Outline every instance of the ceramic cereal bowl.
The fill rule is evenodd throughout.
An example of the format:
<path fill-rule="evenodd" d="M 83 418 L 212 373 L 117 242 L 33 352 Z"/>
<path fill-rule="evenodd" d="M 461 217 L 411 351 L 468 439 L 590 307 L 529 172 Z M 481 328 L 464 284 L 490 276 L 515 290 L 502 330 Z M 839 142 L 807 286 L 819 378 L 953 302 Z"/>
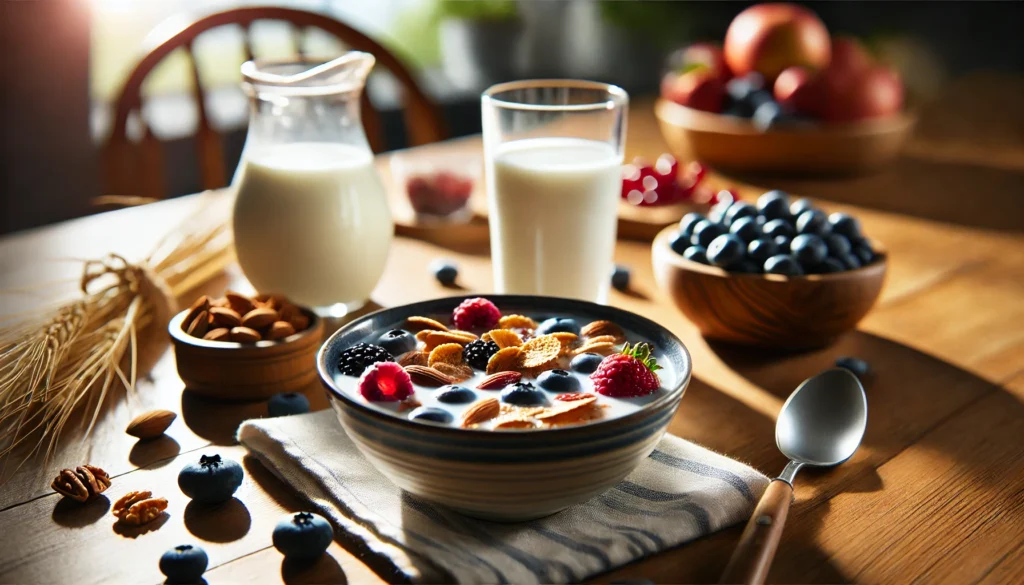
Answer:
<path fill-rule="evenodd" d="M 534 296 L 490 295 L 486 296 L 506 315 L 521 314 L 536 318 L 569 316 L 581 320 L 608 320 L 655 347 L 662 369 L 657 372 L 662 386 L 638 406 L 610 415 L 578 425 L 498 431 L 427 423 L 406 419 L 407 413 L 380 410 L 352 391 L 356 378 L 341 374 L 339 361 L 343 351 L 384 331 L 402 327 L 409 317 L 447 315 L 467 297 L 444 298 L 387 309 L 359 318 L 333 334 L 322 347 L 317 358 L 319 372 L 339 421 L 362 453 L 377 469 L 402 489 L 470 516 L 497 521 L 523 521 L 547 516 L 600 494 L 621 481 L 652 452 L 678 408 L 691 376 L 691 360 L 685 347 L 674 334 L 650 320 L 619 309 L 576 300 Z M 474 390 L 481 395 L 498 397 L 498 390 Z M 433 391 L 416 388 L 416 396 Z"/>

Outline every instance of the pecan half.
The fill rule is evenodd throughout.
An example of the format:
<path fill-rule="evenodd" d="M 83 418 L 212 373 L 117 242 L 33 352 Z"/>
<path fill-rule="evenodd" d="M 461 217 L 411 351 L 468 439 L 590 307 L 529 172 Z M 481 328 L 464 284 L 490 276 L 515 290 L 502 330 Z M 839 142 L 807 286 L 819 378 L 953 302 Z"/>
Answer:
<path fill-rule="evenodd" d="M 91 465 L 85 465 L 70 469 L 63 469 L 51 484 L 51 488 L 57 492 L 76 501 L 83 502 L 104 491 L 111 485 L 111 481 L 106 471 Z"/>
<path fill-rule="evenodd" d="M 119 522 L 136 526 L 148 523 L 161 515 L 168 505 L 167 499 L 161 498 L 152 498 L 152 493 L 148 491 L 131 491 L 117 501 L 113 508 L 113 515 L 117 517 Z"/>

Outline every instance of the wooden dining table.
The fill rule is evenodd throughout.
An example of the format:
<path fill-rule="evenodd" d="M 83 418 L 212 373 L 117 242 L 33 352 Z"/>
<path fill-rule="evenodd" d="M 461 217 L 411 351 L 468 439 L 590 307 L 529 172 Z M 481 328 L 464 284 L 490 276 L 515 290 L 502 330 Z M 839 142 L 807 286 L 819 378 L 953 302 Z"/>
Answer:
<path fill-rule="evenodd" d="M 863 445 L 849 461 L 831 470 L 803 472 L 797 480 L 793 506 L 768 581 L 779 583 L 1020 583 L 1024 581 L 1024 196 L 1021 144 L 988 142 L 972 148 L 969 133 L 950 137 L 924 128 L 901 160 L 875 174 L 851 178 L 798 180 L 722 177 L 750 200 L 766 188 L 784 185 L 826 208 L 856 214 L 868 236 L 884 244 L 889 253 L 888 279 L 876 307 L 856 328 L 829 347 L 795 354 L 708 342 L 674 306 L 652 277 L 650 241 L 621 239 L 614 260 L 633 272 L 629 291 L 613 291 L 609 303 L 660 322 L 684 340 L 694 362 L 693 377 L 669 431 L 771 474 L 780 472 L 786 461 L 774 445 L 774 421 L 784 400 L 801 381 L 848 355 L 865 360 L 872 371 L 863 379 L 870 407 Z M 171 349 L 163 348 L 164 354 L 141 379 L 134 397 L 118 400 L 87 437 L 70 426 L 53 458 L 30 460 L 0 485 L 0 583 L 161 583 L 157 562 L 163 552 L 180 543 L 198 543 L 210 556 L 207 583 L 376 583 L 401 577 L 340 530 L 327 555 L 311 564 L 286 563 L 270 542 L 273 527 L 283 514 L 311 507 L 235 442 L 235 431 L 242 420 L 266 416 L 265 402 L 217 402 L 189 393 L 177 376 Z M 0 283 L 6 289 L 77 276 L 82 260 L 116 252 L 136 261 L 208 197 L 216 200 L 209 213 L 230 214 L 230 192 L 182 198 L 100 214 L 0 239 Z M 373 298 L 374 306 L 391 306 L 435 297 L 493 291 L 487 243 L 447 246 L 397 236 Z M 593 578 L 598 582 L 647 580 L 662 583 L 716 582 L 743 528 L 737 525 Z M 247 474 L 235 500 L 213 509 L 190 503 L 175 484 L 181 466 L 211 452 L 241 461 Z M 100 466 L 112 476 L 111 494 L 80 505 L 53 492 L 48 485 L 61 469 L 87 463 Z M 110 503 L 128 490 L 150 490 L 170 502 L 165 517 L 139 530 L 127 531 L 114 524 Z M 631 109 L 627 154 L 653 158 L 665 150 L 648 101 L 638 100 Z M 166 408 L 180 415 L 160 440 L 138 441 L 124 433 L 130 418 L 152 408 Z M 426 266 L 438 257 L 453 259 L 460 267 L 458 291 L 439 285 Z M 180 301 L 187 304 L 199 293 L 247 287 L 239 268 L 230 265 L 222 275 Z M 305 391 L 315 410 L 328 407 L 321 387 Z M 478 137 L 433 147 L 478 150 Z M 379 168 L 387 176 L 386 157 L 380 157 Z"/>

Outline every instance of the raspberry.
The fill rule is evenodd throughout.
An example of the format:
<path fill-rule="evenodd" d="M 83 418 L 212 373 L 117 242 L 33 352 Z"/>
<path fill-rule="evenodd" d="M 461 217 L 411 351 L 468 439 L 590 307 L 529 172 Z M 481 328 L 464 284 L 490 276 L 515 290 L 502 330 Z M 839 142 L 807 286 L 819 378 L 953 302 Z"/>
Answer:
<path fill-rule="evenodd" d="M 414 390 L 410 376 L 401 366 L 393 362 L 378 362 L 365 371 L 358 383 L 358 389 L 361 395 L 369 401 L 382 402 L 391 402 L 404 400 L 413 394 Z"/>
<path fill-rule="evenodd" d="M 619 397 L 633 397 L 649 395 L 660 387 L 660 382 L 655 372 L 659 367 L 654 358 L 650 356 L 650 346 L 645 343 L 639 343 L 631 350 L 627 343 L 622 353 L 606 357 L 590 377 L 594 384 L 595 391 L 606 396 Z"/>
<path fill-rule="evenodd" d="M 501 313 L 493 303 L 486 299 L 478 297 L 465 300 L 453 311 L 453 321 L 457 329 L 464 330 L 486 330 L 494 328 L 501 317 Z"/>

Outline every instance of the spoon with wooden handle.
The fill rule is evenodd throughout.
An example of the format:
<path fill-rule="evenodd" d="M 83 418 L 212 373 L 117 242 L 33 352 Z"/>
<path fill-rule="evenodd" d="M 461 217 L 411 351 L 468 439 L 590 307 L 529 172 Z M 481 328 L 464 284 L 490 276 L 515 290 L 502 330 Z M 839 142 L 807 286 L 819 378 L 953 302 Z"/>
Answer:
<path fill-rule="evenodd" d="M 838 368 L 825 371 L 803 382 L 789 397 L 781 409 L 776 426 L 776 443 L 781 452 L 790 460 L 780 475 L 770 483 L 750 518 L 722 576 L 720 583 L 760 584 L 764 582 L 779 542 L 793 495 L 793 480 L 802 466 L 833 466 L 848 460 L 857 449 L 865 432 L 867 417 L 867 402 L 864 390 L 858 379 L 847 370 Z"/>

